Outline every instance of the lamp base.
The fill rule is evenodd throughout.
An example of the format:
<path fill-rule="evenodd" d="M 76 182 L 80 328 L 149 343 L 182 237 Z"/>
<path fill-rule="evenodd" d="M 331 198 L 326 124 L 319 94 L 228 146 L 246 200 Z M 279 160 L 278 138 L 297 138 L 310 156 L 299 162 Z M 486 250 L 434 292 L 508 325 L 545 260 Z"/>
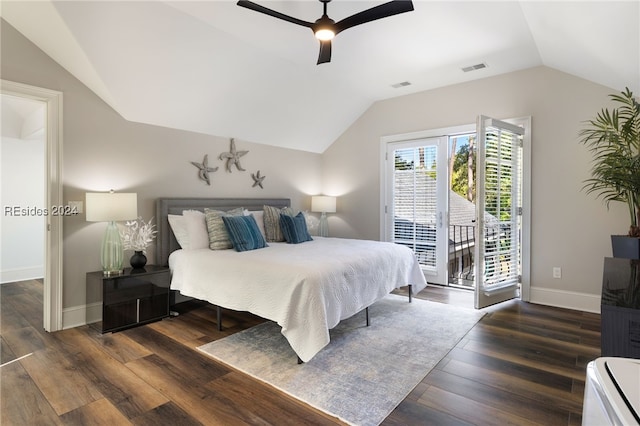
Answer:
<path fill-rule="evenodd" d="M 108 225 L 103 238 L 101 250 L 101 262 L 104 276 L 114 276 L 122 274 L 123 270 L 123 265 L 124 255 L 123 244 L 115 221 L 111 221 Z"/>
<path fill-rule="evenodd" d="M 318 236 L 324 237 L 328 237 L 329 235 L 329 229 L 327 217 L 325 212 L 324 211 L 321 215 L 318 228 Z"/>

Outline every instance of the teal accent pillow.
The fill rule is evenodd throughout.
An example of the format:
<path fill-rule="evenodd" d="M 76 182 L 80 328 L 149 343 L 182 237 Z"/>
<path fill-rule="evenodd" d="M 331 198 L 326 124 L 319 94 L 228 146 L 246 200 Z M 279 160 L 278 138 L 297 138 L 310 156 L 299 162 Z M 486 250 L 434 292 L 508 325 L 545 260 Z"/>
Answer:
<path fill-rule="evenodd" d="M 253 215 L 247 216 L 221 216 L 234 249 L 239 252 L 253 250 L 268 247 L 260 231 Z"/>
<path fill-rule="evenodd" d="M 293 210 L 289 207 L 280 208 L 272 206 L 264 205 L 263 208 L 263 217 L 266 240 L 268 242 L 279 242 L 286 241 L 282 233 L 279 218 L 280 214 L 292 216 L 294 215 Z"/>
<path fill-rule="evenodd" d="M 280 214 L 280 226 L 286 242 L 289 243 L 296 244 L 308 241 L 312 241 L 312 238 L 309 233 L 306 224 L 306 220 L 302 212 L 300 212 L 295 216 L 291 216 L 284 214 Z"/>

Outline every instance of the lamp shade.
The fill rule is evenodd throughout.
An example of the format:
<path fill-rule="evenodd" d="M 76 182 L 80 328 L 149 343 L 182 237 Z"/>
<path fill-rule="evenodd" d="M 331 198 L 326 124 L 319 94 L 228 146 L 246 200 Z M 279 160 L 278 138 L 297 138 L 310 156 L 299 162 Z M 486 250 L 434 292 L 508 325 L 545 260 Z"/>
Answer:
<path fill-rule="evenodd" d="M 336 197 L 330 196 L 312 196 L 312 204 L 311 209 L 313 212 L 330 213 L 336 213 Z"/>
<path fill-rule="evenodd" d="M 101 222 L 120 221 L 136 219 L 138 215 L 137 210 L 137 193 L 119 193 L 111 192 L 109 193 L 86 193 L 86 220 L 92 222 Z"/>

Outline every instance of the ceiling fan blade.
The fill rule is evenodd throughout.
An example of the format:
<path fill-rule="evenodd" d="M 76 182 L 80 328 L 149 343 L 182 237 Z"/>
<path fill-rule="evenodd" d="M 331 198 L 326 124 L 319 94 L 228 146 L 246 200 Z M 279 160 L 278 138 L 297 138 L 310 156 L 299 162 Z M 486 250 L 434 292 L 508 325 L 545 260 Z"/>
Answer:
<path fill-rule="evenodd" d="M 331 50 L 332 46 L 331 44 L 331 40 L 322 40 L 324 41 L 320 41 L 320 50 L 317 65 L 324 63 L 330 62 L 331 58 Z"/>
<path fill-rule="evenodd" d="M 281 13 L 273 10 L 252 2 L 248 0 L 239 0 L 236 5 L 258 12 L 292 23 L 306 27 L 311 28 L 313 24 L 309 22 L 298 19 Z"/>
<path fill-rule="evenodd" d="M 369 22 L 402 13 L 409 12 L 414 10 L 413 4 L 411 0 L 394 0 L 355 14 L 340 21 L 335 24 L 335 34 L 357 25 Z"/>

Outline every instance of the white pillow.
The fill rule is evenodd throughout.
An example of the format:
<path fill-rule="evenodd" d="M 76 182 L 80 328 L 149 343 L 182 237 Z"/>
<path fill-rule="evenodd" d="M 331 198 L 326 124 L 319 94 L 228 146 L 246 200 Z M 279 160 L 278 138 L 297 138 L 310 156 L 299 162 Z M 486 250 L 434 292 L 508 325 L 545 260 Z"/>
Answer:
<path fill-rule="evenodd" d="M 246 216 L 253 215 L 260 231 L 263 237 L 267 238 L 266 237 L 264 225 L 264 212 L 263 210 L 255 211 L 244 210 L 244 215 Z"/>
<path fill-rule="evenodd" d="M 193 210 L 185 210 L 183 213 L 189 240 L 189 249 L 194 249 L 209 248 L 209 239 L 204 212 Z"/>
<path fill-rule="evenodd" d="M 181 215 L 176 215 L 168 214 L 168 221 L 171 229 L 177 241 L 182 249 L 189 249 L 189 236 L 184 217 Z"/>

